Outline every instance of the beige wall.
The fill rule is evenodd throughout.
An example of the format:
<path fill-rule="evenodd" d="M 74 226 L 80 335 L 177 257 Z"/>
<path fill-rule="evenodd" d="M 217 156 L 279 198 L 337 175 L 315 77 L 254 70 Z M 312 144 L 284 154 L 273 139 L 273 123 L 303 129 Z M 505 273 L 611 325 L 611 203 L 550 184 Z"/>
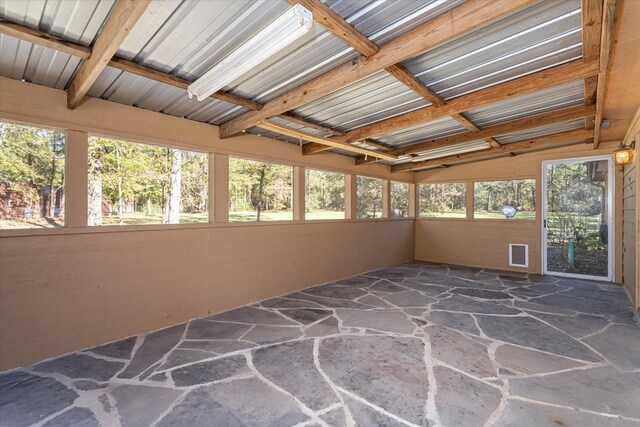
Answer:
<path fill-rule="evenodd" d="M 466 265 L 515 270 L 522 270 L 534 273 L 541 273 L 541 221 L 542 161 L 566 158 L 611 155 L 617 143 L 603 143 L 598 150 L 593 150 L 591 145 L 582 144 L 558 148 L 541 152 L 536 152 L 445 168 L 416 172 L 416 182 L 469 182 L 475 180 L 493 180 L 523 178 L 536 178 L 536 195 L 537 217 L 535 221 L 509 220 L 504 219 L 488 220 L 460 219 L 418 219 L 416 226 L 416 259 Z M 615 256 L 615 282 L 621 282 L 622 264 L 621 248 L 622 244 L 622 172 L 616 169 L 614 197 L 615 222 L 614 226 Z M 524 243 L 529 245 L 529 267 L 525 269 L 508 266 L 508 243 Z"/>
<path fill-rule="evenodd" d="M 634 162 L 624 167 L 623 179 L 623 283 L 636 307 L 640 307 L 640 247 L 639 243 L 640 229 L 640 199 L 637 194 L 638 174 L 640 170 L 640 107 L 625 137 L 624 143 L 628 146 L 634 141 L 636 145 Z"/>
<path fill-rule="evenodd" d="M 0 239 L 0 370 L 31 363 L 42 359 L 170 325 L 316 284 L 413 259 L 414 220 L 369 220 L 255 225 L 205 225 L 188 228 L 171 227 L 146 230 L 12 237 Z"/>
<path fill-rule="evenodd" d="M 21 366 L 46 358 L 162 327 L 327 281 L 411 260 L 414 254 L 414 220 L 352 220 L 248 224 L 227 224 L 226 177 L 227 154 L 293 165 L 303 180 L 302 166 L 344 172 L 349 181 L 355 181 L 355 174 L 412 182 L 414 174 L 391 175 L 388 167 L 376 164 L 356 168 L 351 158 L 327 153 L 303 157 L 298 146 L 251 135 L 225 140 L 219 140 L 217 127 L 96 99 L 89 99 L 75 111 L 67 110 L 65 92 L 0 77 L 0 120 L 13 121 L 67 130 L 66 218 L 67 228 L 43 230 L 0 230 L 0 370 Z M 212 206 L 209 224 L 86 228 L 86 137 L 90 133 L 129 140 L 210 152 Z M 294 207 L 300 216 L 302 190 L 294 189 Z"/>

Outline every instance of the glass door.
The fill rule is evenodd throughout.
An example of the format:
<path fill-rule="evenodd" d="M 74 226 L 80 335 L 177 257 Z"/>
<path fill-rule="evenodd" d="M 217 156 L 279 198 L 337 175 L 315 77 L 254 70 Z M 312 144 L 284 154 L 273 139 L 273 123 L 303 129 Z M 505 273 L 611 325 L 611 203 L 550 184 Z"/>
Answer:
<path fill-rule="evenodd" d="M 613 217 L 612 201 L 613 193 L 613 166 L 610 156 L 543 162 L 543 270 L 545 274 L 551 274 L 592 279 L 612 280 Z"/>

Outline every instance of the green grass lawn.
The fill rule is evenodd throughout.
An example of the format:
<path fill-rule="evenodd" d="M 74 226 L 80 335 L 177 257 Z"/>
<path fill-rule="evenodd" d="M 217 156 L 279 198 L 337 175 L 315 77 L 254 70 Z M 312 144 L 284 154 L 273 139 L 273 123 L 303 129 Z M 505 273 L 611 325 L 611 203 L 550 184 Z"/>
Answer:
<path fill-rule="evenodd" d="M 162 214 L 149 214 L 137 212 L 133 213 L 128 213 L 124 214 L 122 225 L 134 225 L 157 224 L 162 224 Z M 180 214 L 180 224 L 197 223 L 204 223 L 208 222 L 208 216 L 207 212 L 202 212 L 204 213 L 189 214 L 184 213 Z M 103 216 L 102 223 L 104 225 L 118 225 L 119 219 L 117 215 L 111 215 L 109 216 Z"/>
<path fill-rule="evenodd" d="M 465 212 L 450 211 L 452 212 L 422 212 L 420 213 L 420 217 L 429 218 L 459 218 L 463 219 L 467 217 Z"/>
<path fill-rule="evenodd" d="M 450 212 L 437 212 L 421 213 L 420 217 L 431 218 L 457 218 L 462 219 L 466 218 L 466 212 L 452 211 Z M 505 215 L 499 212 L 490 212 L 480 211 L 478 212 L 474 212 L 474 219 L 506 219 Z M 521 211 L 516 214 L 511 220 L 535 220 L 535 212 Z"/>
<path fill-rule="evenodd" d="M 479 219 L 506 219 L 506 216 L 500 212 L 496 212 L 476 211 L 474 214 L 474 218 Z M 519 211 L 515 216 L 510 219 L 514 220 L 535 220 L 536 216 L 535 211 Z"/>
<path fill-rule="evenodd" d="M 326 220 L 345 219 L 345 212 L 341 211 L 316 211 L 312 212 L 305 212 L 305 220 Z"/>
<path fill-rule="evenodd" d="M 293 211 L 262 211 L 260 221 L 291 221 L 293 218 Z M 242 211 L 240 212 L 229 212 L 229 222 L 251 222 L 256 221 L 257 211 Z"/>

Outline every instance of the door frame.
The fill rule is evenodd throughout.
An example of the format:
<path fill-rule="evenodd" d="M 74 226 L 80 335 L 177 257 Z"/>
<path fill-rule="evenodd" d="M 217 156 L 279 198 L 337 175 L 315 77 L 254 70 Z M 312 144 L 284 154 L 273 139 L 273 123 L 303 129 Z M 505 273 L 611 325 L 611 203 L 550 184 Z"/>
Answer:
<path fill-rule="evenodd" d="M 615 246 L 614 242 L 615 232 L 615 210 L 614 206 L 615 186 L 615 170 L 611 156 L 602 156 L 582 157 L 552 160 L 542 161 L 542 219 L 541 223 L 542 233 L 542 252 L 541 257 L 543 274 L 582 279 L 592 280 L 607 281 L 612 282 L 614 277 L 615 259 Z M 547 228 L 545 224 L 547 217 L 547 165 L 567 163 L 579 163 L 591 161 L 601 161 L 606 159 L 608 172 L 607 181 L 608 187 L 607 202 L 608 232 L 607 240 L 608 248 L 608 276 L 597 276 L 548 271 L 547 264 Z"/>

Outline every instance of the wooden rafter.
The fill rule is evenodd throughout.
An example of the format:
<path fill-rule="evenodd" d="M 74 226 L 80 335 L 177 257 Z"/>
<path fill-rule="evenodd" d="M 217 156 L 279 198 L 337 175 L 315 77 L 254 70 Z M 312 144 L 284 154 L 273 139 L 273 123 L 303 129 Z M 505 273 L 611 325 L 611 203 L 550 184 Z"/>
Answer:
<path fill-rule="evenodd" d="M 386 160 L 396 160 L 397 156 L 392 155 L 381 152 L 371 150 L 330 138 L 326 138 L 296 129 L 285 126 L 266 119 L 257 122 L 257 126 L 263 129 L 275 132 L 292 137 L 308 141 L 329 145 L 334 148 L 339 148 L 348 151 L 375 157 Z"/>
<path fill-rule="evenodd" d="M 285 113 L 278 116 L 286 120 L 303 125 L 306 127 L 314 129 L 330 134 L 340 136 L 345 135 L 342 131 L 329 127 L 307 120 L 290 113 Z"/>
<path fill-rule="evenodd" d="M 600 75 L 598 75 L 596 101 L 596 110 L 593 145 L 594 149 L 598 148 L 601 137 L 601 129 L 604 111 L 604 104 L 606 93 L 606 87 L 610 69 L 612 63 L 611 59 L 613 52 L 613 46 L 618 24 L 620 20 L 616 18 L 621 8 L 622 0 L 606 0 L 603 9 L 602 28 L 600 46 Z"/>
<path fill-rule="evenodd" d="M 400 147 L 391 151 L 391 155 L 404 156 L 411 155 L 434 149 L 443 148 L 454 145 L 476 141 L 484 139 L 551 125 L 573 120 L 595 116 L 595 106 L 578 105 L 580 106 L 570 107 L 521 118 L 510 121 L 485 128 L 477 132 L 471 132 L 461 133 L 439 138 L 418 142 Z M 356 164 L 363 164 L 371 162 L 362 158 L 356 158 Z"/>
<path fill-rule="evenodd" d="M 188 80 L 157 70 L 119 58 L 114 58 L 109 62 L 109 66 L 143 77 L 159 82 L 167 84 L 185 90 L 192 82 Z M 262 104 L 224 91 L 218 91 L 211 95 L 211 97 L 250 109 L 256 111 L 262 108 Z"/>
<path fill-rule="evenodd" d="M 119 0 L 113 8 L 94 44 L 90 57 L 83 62 L 67 91 L 67 106 L 72 109 L 80 105 L 86 94 L 117 51 L 131 29 L 140 18 L 150 4 L 150 0 Z"/>
<path fill-rule="evenodd" d="M 379 51 L 379 47 L 338 15 L 329 7 L 323 3 L 317 0 L 288 0 L 291 5 L 300 4 L 312 12 L 314 20 L 325 27 L 335 35 L 364 55 L 371 56 Z"/>
<path fill-rule="evenodd" d="M 602 24 L 602 16 L 603 0 L 581 0 L 581 6 L 582 28 L 582 45 L 583 57 L 588 59 L 598 57 L 600 53 L 601 32 Z M 595 104 L 598 76 L 591 76 L 584 79 L 584 101 L 585 105 L 590 105 Z M 591 130 L 594 126 L 593 121 L 586 121 L 586 128 Z"/>
<path fill-rule="evenodd" d="M 521 152 L 533 150 L 540 150 L 553 148 L 565 145 L 581 143 L 591 140 L 593 136 L 593 130 L 578 129 L 535 138 L 531 138 L 510 143 L 501 146 L 488 149 L 421 161 L 395 165 L 391 167 L 392 172 L 402 172 L 441 166 L 445 165 L 449 166 L 453 163 L 476 161 L 484 160 L 497 157 L 508 156 Z"/>
<path fill-rule="evenodd" d="M 479 28 L 514 12 L 536 0 L 516 0 L 496 2 L 492 0 L 471 0 L 447 12 L 381 46 L 378 52 L 368 57 L 364 56 L 341 65 L 273 99 L 265 104 L 262 110 L 247 112 L 221 125 L 219 134 L 223 138 L 233 136 L 254 125 L 259 121 L 266 118 L 276 116 L 324 96 L 341 88 L 421 53 L 461 35 Z"/>
<path fill-rule="evenodd" d="M 0 33 L 41 46 L 52 49 L 74 56 L 84 59 L 88 59 L 91 54 L 91 49 L 87 47 L 74 43 L 66 41 L 61 38 L 41 32 L 37 30 L 18 24 L 3 20 L 0 20 Z"/>
<path fill-rule="evenodd" d="M 400 115 L 349 131 L 343 138 L 346 142 L 357 141 L 366 138 L 413 126 L 448 115 L 464 112 L 488 104 L 537 91 L 545 88 L 555 86 L 567 82 L 580 79 L 597 74 L 599 68 L 597 60 L 578 60 L 541 71 L 465 95 L 457 98 L 440 107 L 431 106 Z"/>

